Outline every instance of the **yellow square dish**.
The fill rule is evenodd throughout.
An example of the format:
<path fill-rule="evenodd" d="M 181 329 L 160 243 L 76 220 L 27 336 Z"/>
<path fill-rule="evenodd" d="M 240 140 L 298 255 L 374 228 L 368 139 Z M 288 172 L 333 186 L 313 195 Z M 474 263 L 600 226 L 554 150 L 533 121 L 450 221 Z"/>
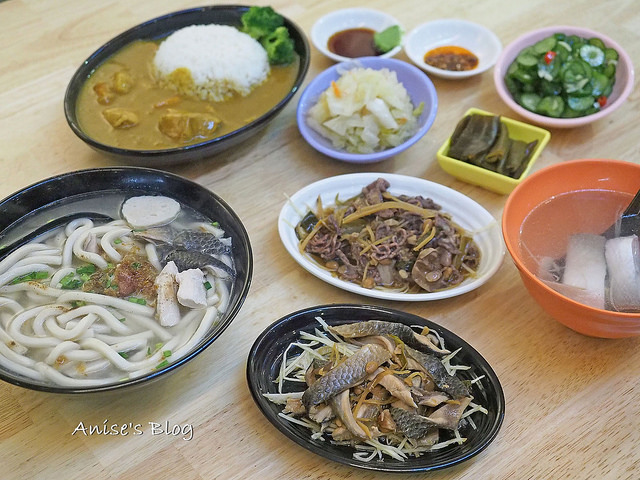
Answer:
<path fill-rule="evenodd" d="M 526 167 L 520 177 L 516 179 L 448 156 L 450 145 L 451 135 L 437 152 L 437 157 L 440 167 L 453 176 L 468 183 L 477 185 L 500 194 L 508 194 L 527 176 L 538 157 L 550 139 L 550 132 L 542 128 L 500 116 L 500 120 L 507 128 L 510 138 L 514 140 L 520 140 L 528 143 L 538 139 L 538 142 L 533 151 Z M 471 107 L 464 116 L 475 114 L 492 116 L 495 114 Z"/>

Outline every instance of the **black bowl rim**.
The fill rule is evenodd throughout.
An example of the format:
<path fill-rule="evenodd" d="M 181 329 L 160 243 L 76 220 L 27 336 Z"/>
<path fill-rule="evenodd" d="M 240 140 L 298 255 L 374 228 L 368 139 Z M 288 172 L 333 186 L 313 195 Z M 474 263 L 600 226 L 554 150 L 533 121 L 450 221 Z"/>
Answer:
<path fill-rule="evenodd" d="M 454 466 L 472 458 L 487 448 L 496 437 L 503 423 L 505 412 L 505 399 L 503 390 L 496 373 L 482 355 L 463 339 L 443 326 L 418 315 L 391 308 L 376 305 L 343 303 L 321 305 L 305 308 L 286 315 L 275 321 L 260 334 L 251 347 L 246 366 L 246 378 L 252 397 L 258 408 L 272 425 L 291 440 L 307 450 L 330 460 L 349 466 L 371 471 L 402 473 L 414 473 L 438 470 Z M 389 317 L 395 317 L 397 321 L 410 325 L 425 325 L 441 334 L 445 339 L 462 347 L 464 354 L 473 357 L 476 366 L 481 367 L 489 382 L 488 391 L 495 396 L 495 418 L 487 433 L 471 451 L 438 463 L 429 463 L 425 456 L 410 459 L 406 462 L 399 462 L 392 459 L 386 459 L 382 463 L 360 461 L 328 451 L 312 442 L 309 436 L 299 436 L 287 430 L 272 409 L 274 405 L 263 397 L 258 380 L 262 373 L 256 363 L 256 358 L 260 351 L 269 351 L 277 331 L 300 317 L 310 317 L 321 316 L 325 313 L 342 315 L 345 320 L 339 323 L 346 323 L 354 321 L 347 313 L 355 311 L 372 314 L 372 318 L 377 313 Z M 269 354 L 274 362 L 281 357 L 282 351 Z M 298 330 L 311 328 L 309 323 Z M 302 427 L 292 426 L 293 429 Z M 322 442 L 323 447 L 327 442 Z"/>
<path fill-rule="evenodd" d="M 47 385 L 33 384 L 5 374 L 4 371 L 0 370 L 0 379 L 17 386 L 37 391 L 60 394 L 82 394 L 121 390 L 125 388 L 130 389 L 144 385 L 163 376 L 168 375 L 191 360 L 207 348 L 227 329 L 239 312 L 248 294 L 252 280 L 253 270 L 253 254 L 248 233 L 243 223 L 233 209 L 220 197 L 212 191 L 205 187 L 181 176 L 160 170 L 144 167 L 122 166 L 118 167 L 92 168 L 73 171 L 49 177 L 18 190 L 0 201 L 0 211 L 8 203 L 48 183 L 79 175 L 86 175 L 101 174 L 106 171 L 115 174 L 125 174 L 129 172 L 158 176 L 185 184 L 191 189 L 198 190 L 210 196 L 226 210 L 237 222 L 235 226 L 239 233 L 247 252 L 246 271 L 246 280 L 241 290 L 238 294 L 238 302 L 227 311 L 223 322 L 217 323 L 217 328 L 212 335 L 205 337 L 193 351 L 161 370 L 128 381 L 91 387 L 77 388 L 66 388 L 53 385 Z"/>
<path fill-rule="evenodd" d="M 302 50 L 304 54 L 299 53 L 301 61 L 294 85 L 284 98 L 270 110 L 258 118 L 240 128 L 226 134 L 201 143 L 165 149 L 151 150 L 138 150 L 128 149 L 112 146 L 96 141 L 81 129 L 76 119 L 75 108 L 78 93 L 71 88 L 75 83 L 87 78 L 98 66 L 114 53 L 133 40 L 152 37 L 136 35 L 139 31 L 161 22 L 181 16 L 193 15 L 199 12 L 216 11 L 247 11 L 251 6 L 241 5 L 211 5 L 175 11 L 149 20 L 128 29 L 105 43 L 90 55 L 73 74 L 66 88 L 64 99 L 64 107 L 65 117 L 69 126 L 76 136 L 93 148 L 111 155 L 141 159 L 152 159 L 164 157 L 173 154 L 198 153 L 240 136 L 253 129 L 259 130 L 272 120 L 290 101 L 300 88 L 305 78 L 309 68 L 311 55 L 309 43 L 303 30 L 294 22 L 283 16 L 287 28 L 296 32 L 303 46 Z M 168 35 L 172 31 L 168 31 L 156 36 L 160 37 Z M 90 67 L 88 75 L 83 75 L 84 71 Z"/>

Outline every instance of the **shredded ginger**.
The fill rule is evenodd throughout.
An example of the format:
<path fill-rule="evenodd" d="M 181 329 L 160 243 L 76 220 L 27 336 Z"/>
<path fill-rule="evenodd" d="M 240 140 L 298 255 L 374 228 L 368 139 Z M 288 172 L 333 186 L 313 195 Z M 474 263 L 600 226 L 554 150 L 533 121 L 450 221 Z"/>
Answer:
<path fill-rule="evenodd" d="M 415 109 L 405 88 L 397 79 L 395 72 L 386 69 L 376 70 L 369 68 L 355 68 L 344 72 L 340 78 L 321 94 L 316 104 L 309 109 L 308 120 L 309 126 L 323 136 L 331 140 L 334 146 L 352 153 L 370 153 L 387 149 L 400 145 L 414 134 L 418 128 L 417 118 L 422 110 L 422 104 Z"/>

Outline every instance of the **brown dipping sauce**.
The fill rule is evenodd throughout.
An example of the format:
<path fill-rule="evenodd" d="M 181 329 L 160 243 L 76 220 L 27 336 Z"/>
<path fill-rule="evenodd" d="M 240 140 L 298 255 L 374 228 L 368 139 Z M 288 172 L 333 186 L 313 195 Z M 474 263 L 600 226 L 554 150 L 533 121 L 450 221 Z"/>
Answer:
<path fill-rule="evenodd" d="M 478 57 L 470 51 L 462 47 L 456 46 L 442 46 L 431 50 L 426 53 L 424 57 L 425 63 L 439 69 L 451 71 L 467 71 L 476 68 L 478 64 Z"/>
<path fill-rule="evenodd" d="M 328 49 L 335 54 L 345 57 L 353 58 L 369 56 L 377 56 L 381 54 L 376 48 L 374 42 L 374 37 L 375 31 L 368 28 L 352 28 L 335 33 L 328 39 Z"/>

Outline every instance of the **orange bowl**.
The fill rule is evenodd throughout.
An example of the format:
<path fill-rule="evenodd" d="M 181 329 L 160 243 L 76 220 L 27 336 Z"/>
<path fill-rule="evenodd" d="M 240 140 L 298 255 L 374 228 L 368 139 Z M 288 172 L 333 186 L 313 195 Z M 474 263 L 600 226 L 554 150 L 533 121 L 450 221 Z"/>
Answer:
<path fill-rule="evenodd" d="M 506 202 L 502 218 L 502 230 L 506 246 L 517 268 L 525 286 L 534 299 L 550 316 L 573 330 L 586 335 L 605 338 L 620 338 L 640 335 L 640 313 L 626 313 L 594 308 L 575 301 L 557 292 L 548 286 L 534 274 L 531 259 L 521 246 L 521 228 L 525 220 L 535 207 L 556 196 L 570 192 L 584 190 L 603 190 L 627 193 L 634 196 L 640 187 L 640 165 L 624 161 L 605 159 L 585 159 L 568 161 L 544 168 L 529 176 L 513 190 Z M 576 232 L 569 212 L 555 211 L 548 219 L 553 236 L 565 239 Z M 605 219 L 592 222 L 587 228 L 592 233 L 605 231 L 609 225 Z M 529 250 L 537 248 L 528 241 Z"/>

